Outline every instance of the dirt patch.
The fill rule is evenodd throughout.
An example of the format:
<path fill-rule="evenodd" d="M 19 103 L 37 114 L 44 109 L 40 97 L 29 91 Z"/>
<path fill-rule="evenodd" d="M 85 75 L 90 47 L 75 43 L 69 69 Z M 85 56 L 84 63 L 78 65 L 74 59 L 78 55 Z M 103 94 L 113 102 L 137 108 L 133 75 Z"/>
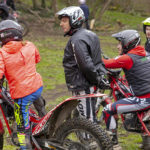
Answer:
<path fill-rule="evenodd" d="M 50 109 L 54 107 L 54 104 L 50 104 L 51 101 L 55 101 L 57 98 L 61 97 L 66 96 L 70 97 L 71 96 L 71 92 L 69 92 L 65 84 L 61 84 L 63 85 L 57 85 L 55 89 L 51 90 L 47 90 L 46 92 L 42 92 L 44 93 L 42 94 L 46 101 L 46 108 L 47 106 L 49 110 Z"/>

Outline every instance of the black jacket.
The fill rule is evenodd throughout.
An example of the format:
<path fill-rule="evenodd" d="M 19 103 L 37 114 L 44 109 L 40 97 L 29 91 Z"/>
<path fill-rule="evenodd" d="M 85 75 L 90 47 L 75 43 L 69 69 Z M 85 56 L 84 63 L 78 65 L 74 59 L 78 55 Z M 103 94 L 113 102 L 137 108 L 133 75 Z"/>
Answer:
<path fill-rule="evenodd" d="M 145 44 L 145 50 L 150 53 L 150 40 L 147 40 Z"/>
<path fill-rule="evenodd" d="M 2 12 L 0 15 L 0 20 L 6 20 L 10 19 L 11 20 L 15 20 L 15 18 L 9 13 L 9 9 L 7 5 L 5 4 L 0 4 L 0 9 Z"/>
<path fill-rule="evenodd" d="M 74 33 L 68 42 L 64 52 L 64 56 L 63 63 L 65 73 L 66 83 L 68 87 L 69 90 L 74 91 L 79 91 L 84 90 L 88 88 L 93 85 L 97 85 L 97 77 L 101 74 L 105 74 L 105 69 L 101 59 L 101 52 L 100 43 L 99 39 L 97 35 L 91 31 L 84 29 L 81 28 Z"/>
<path fill-rule="evenodd" d="M 0 2 L 4 4 L 5 4 L 10 7 L 15 11 L 16 11 L 15 4 L 14 5 L 14 0 L 1 0 Z"/>

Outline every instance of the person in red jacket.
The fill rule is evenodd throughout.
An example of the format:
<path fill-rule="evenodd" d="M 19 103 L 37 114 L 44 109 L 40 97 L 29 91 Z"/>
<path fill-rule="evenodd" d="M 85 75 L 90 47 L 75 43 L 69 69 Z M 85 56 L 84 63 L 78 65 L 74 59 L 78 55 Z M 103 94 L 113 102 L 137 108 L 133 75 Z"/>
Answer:
<path fill-rule="evenodd" d="M 29 109 L 30 105 L 40 97 L 42 92 L 43 87 L 43 83 L 41 75 L 36 71 L 36 65 L 40 60 L 40 56 L 38 51 L 34 44 L 28 41 L 24 42 L 22 38 L 22 28 L 19 24 L 14 21 L 10 20 L 7 20 L 0 22 L 0 39 L 2 47 L 0 50 L 0 80 L 4 74 L 8 82 L 11 96 L 12 99 L 14 99 L 14 109 L 15 119 L 17 124 L 18 138 L 20 145 L 21 150 L 32 150 L 32 147 L 30 141 L 30 133 L 31 135 L 29 120 Z"/>
<path fill-rule="evenodd" d="M 147 54 L 144 48 L 140 44 L 140 37 L 139 33 L 135 30 L 125 30 L 118 33 L 111 35 L 114 37 L 119 41 L 117 48 L 119 52 L 119 56 L 114 59 L 107 59 L 109 60 L 103 59 L 106 68 L 122 68 L 125 74 L 125 76 L 132 91 L 134 96 L 131 98 L 125 98 L 111 104 L 109 104 L 105 107 L 103 111 L 104 119 L 106 123 L 106 127 L 112 134 L 112 139 L 113 143 L 117 145 L 118 144 L 117 133 L 116 121 L 113 115 L 118 114 L 134 111 L 139 111 L 150 108 L 150 58 Z"/>

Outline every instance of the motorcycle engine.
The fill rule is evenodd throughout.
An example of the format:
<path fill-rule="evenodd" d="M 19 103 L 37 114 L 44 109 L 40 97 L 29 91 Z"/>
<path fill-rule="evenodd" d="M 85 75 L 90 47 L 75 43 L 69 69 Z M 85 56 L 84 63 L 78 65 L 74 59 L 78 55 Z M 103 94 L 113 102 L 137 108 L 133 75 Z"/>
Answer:
<path fill-rule="evenodd" d="M 141 133 L 141 123 L 139 121 L 136 113 L 125 113 L 127 114 L 123 114 L 125 120 L 124 121 L 124 126 L 126 130 L 132 132 L 136 132 Z"/>

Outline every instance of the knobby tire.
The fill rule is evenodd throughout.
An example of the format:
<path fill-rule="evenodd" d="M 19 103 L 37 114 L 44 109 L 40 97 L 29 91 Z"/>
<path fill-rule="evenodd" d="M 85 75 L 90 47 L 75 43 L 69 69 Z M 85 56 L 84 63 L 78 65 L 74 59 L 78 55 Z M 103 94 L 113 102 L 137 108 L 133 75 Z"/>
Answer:
<path fill-rule="evenodd" d="M 110 139 L 106 132 L 98 125 L 86 119 L 82 118 L 75 118 L 68 120 L 61 125 L 57 130 L 56 132 L 56 136 L 57 140 L 61 142 L 62 146 L 66 137 L 71 131 L 75 130 L 79 130 L 79 133 L 81 129 L 82 130 L 86 131 L 91 135 L 98 141 L 98 144 L 101 150 L 112 150 L 112 144 Z"/>

